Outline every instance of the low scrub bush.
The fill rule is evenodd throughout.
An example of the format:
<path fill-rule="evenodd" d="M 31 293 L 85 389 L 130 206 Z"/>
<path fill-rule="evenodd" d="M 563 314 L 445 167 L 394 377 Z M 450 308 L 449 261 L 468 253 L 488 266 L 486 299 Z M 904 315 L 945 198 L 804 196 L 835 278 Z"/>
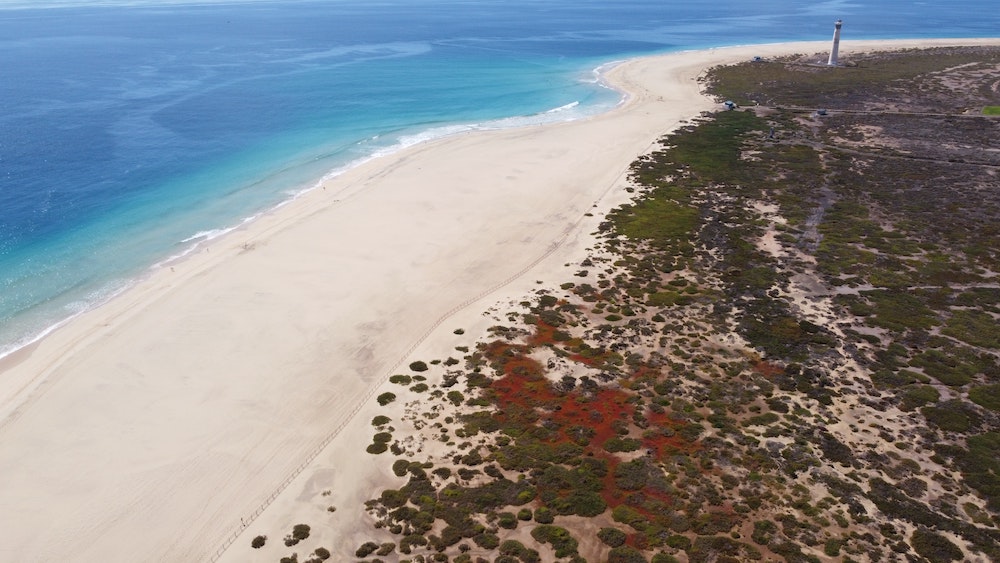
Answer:
<path fill-rule="evenodd" d="M 612 548 L 624 545 L 628 535 L 624 532 L 616 528 L 605 527 L 600 529 L 597 535 L 602 542 Z"/>
<path fill-rule="evenodd" d="M 356 550 L 355 555 L 360 558 L 364 558 L 378 550 L 380 546 L 374 542 L 369 541 L 363 544 Z"/>

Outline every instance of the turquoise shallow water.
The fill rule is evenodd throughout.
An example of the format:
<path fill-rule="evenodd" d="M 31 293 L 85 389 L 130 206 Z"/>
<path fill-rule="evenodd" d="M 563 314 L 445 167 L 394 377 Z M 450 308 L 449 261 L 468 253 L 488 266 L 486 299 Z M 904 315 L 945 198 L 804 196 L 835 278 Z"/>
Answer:
<path fill-rule="evenodd" d="M 352 164 L 420 141 L 471 128 L 506 127 L 585 116 L 614 107 L 620 96 L 597 83 L 594 70 L 607 62 L 641 54 L 733 44 L 828 39 L 834 19 L 844 18 L 844 38 L 949 37 L 996 36 L 1000 17 L 985 2 L 959 1 L 944 5 L 895 1 L 835 0 L 806 6 L 787 1 L 688 3 L 675 0 L 518 0 L 470 2 L 457 0 L 285 1 L 0 3 L 0 223 L 0 356 L 36 338 L 59 322 L 115 294 L 149 269 L 184 253 Z"/>

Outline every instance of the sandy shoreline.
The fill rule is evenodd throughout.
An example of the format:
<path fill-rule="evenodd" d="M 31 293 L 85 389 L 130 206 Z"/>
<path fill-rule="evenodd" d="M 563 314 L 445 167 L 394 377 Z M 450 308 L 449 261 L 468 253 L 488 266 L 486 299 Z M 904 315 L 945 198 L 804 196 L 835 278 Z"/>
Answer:
<path fill-rule="evenodd" d="M 275 551 L 247 549 L 256 533 L 271 534 L 337 506 L 328 528 L 313 533 L 349 555 L 361 537 L 356 508 L 382 485 L 398 480 L 363 449 L 371 440 L 371 416 L 384 412 L 371 399 L 389 375 L 411 359 L 448 358 L 456 346 L 471 345 L 494 321 L 482 311 L 572 275 L 564 266 L 583 254 L 603 212 L 624 200 L 628 165 L 671 128 L 718 105 L 700 95 L 697 78 L 707 66 L 762 56 L 825 51 L 826 41 L 724 48 L 635 59 L 611 70 L 608 81 L 631 94 L 624 107 L 586 120 L 520 129 L 468 133 L 431 142 L 360 166 L 151 277 L 103 307 L 79 317 L 0 367 L 0 494 L 1 560 L 91 560 L 227 561 L 276 560 Z M 842 42 L 842 53 L 880 48 L 977 43 L 966 39 L 947 41 Z M 232 549 L 221 550 L 242 531 Z"/>

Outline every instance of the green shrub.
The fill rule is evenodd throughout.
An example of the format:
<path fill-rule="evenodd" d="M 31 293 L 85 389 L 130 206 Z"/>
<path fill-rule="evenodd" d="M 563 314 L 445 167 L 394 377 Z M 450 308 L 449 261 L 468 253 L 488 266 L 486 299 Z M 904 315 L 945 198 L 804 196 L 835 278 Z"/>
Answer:
<path fill-rule="evenodd" d="M 556 558 L 562 558 L 577 554 L 578 543 L 565 528 L 551 525 L 541 525 L 531 531 L 531 536 L 538 542 L 551 544 L 555 552 Z"/>
<path fill-rule="evenodd" d="M 373 441 L 377 443 L 387 443 L 391 441 L 392 437 L 391 433 L 387 432 L 379 432 L 374 435 Z"/>
<path fill-rule="evenodd" d="M 902 393 L 900 409 L 908 411 L 931 403 L 936 403 L 940 398 L 940 392 L 932 386 L 928 385 L 917 385 L 906 388 Z"/>
<path fill-rule="evenodd" d="M 631 438 L 621 438 L 616 436 L 607 440 L 604 444 L 604 448 L 606 451 L 614 453 L 619 452 L 629 452 L 638 450 L 641 445 L 641 441 Z"/>
<path fill-rule="evenodd" d="M 373 418 L 371 424 L 374 426 L 381 426 L 389 423 L 392 420 L 388 417 L 383 415 L 378 415 Z"/>
<path fill-rule="evenodd" d="M 612 548 L 622 546 L 627 539 L 627 534 L 616 528 L 605 527 L 600 529 L 597 535 L 602 542 Z"/>
<path fill-rule="evenodd" d="M 387 444 L 383 442 L 376 442 L 370 445 L 365 449 L 370 454 L 377 455 L 385 452 L 388 448 Z"/>
<path fill-rule="evenodd" d="M 315 549 L 314 553 L 317 558 L 324 561 L 330 558 L 331 552 L 325 548 L 319 547 Z"/>
<path fill-rule="evenodd" d="M 292 537 L 299 540 L 304 540 L 308 538 L 310 534 L 311 529 L 309 525 L 303 524 L 298 524 L 293 527 Z"/>
<path fill-rule="evenodd" d="M 498 525 L 502 528 L 509 529 L 513 529 L 517 527 L 518 521 L 516 515 L 510 512 L 499 512 Z"/>
<path fill-rule="evenodd" d="M 396 395 L 390 392 L 386 392 L 381 394 L 377 397 L 377 401 L 379 405 L 384 406 L 392 402 L 396 399 Z"/>
<path fill-rule="evenodd" d="M 421 393 L 427 391 L 429 387 L 426 383 L 418 383 L 410 388 L 410 391 L 417 393 Z"/>
<path fill-rule="evenodd" d="M 861 293 L 874 305 L 875 315 L 871 322 L 884 328 L 897 331 L 916 328 L 929 329 L 938 323 L 937 316 L 917 296 L 894 290 L 888 291 L 876 290 Z"/>
<path fill-rule="evenodd" d="M 492 550 L 498 547 L 500 543 L 498 536 L 490 533 L 482 533 L 472 538 L 475 543 L 484 549 Z"/>
<path fill-rule="evenodd" d="M 774 423 L 779 420 L 779 416 L 771 411 L 760 415 L 753 416 L 746 420 L 744 424 L 746 426 L 766 426 Z"/>
<path fill-rule="evenodd" d="M 373 542 L 370 541 L 363 544 L 356 550 L 355 555 L 360 558 L 364 558 L 373 553 L 381 546 Z"/>
<path fill-rule="evenodd" d="M 648 462 L 641 458 L 619 464 L 615 469 L 614 477 L 616 486 L 623 490 L 639 490 L 645 486 L 650 472 Z"/>
<path fill-rule="evenodd" d="M 1000 348 L 1000 329 L 991 315 L 985 312 L 976 310 L 957 310 L 947 322 L 946 326 L 941 329 L 942 333 L 978 347 L 989 348 Z"/>
<path fill-rule="evenodd" d="M 399 543 L 399 551 L 405 554 L 410 554 L 412 546 L 423 546 L 428 544 L 428 540 L 421 534 L 408 534 L 402 538 Z"/>
<path fill-rule="evenodd" d="M 536 523 L 543 524 L 551 524 L 554 520 L 554 516 L 552 512 L 549 508 L 545 507 L 538 507 L 534 512 L 534 519 Z"/>
<path fill-rule="evenodd" d="M 754 529 L 752 533 L 751 538 L 754 542 L 760 545 L 765 545 L 769 543 L 771 539 L 777 531 L 776 525 L 770 521 L 761 520 L 754 523 Z"/>
<path fill-rule="evenodd" d="M 667 546 L 677 549 L 686 551 L 690 549 L 692 545 L 691 540 L 686 536 L 678 534 L 675 534 L 668 537 L 665 542 Z"/>
<path fill-rule="evenodd" d="M 415 361 L 409 364 L 410 369 L 415 372 L 423 372 L 427 370 L 429 366 L 425 362 L 421 361 Z"/>
<path fill-rule="evenodd" d="M 251 543 L 252 548 L 258 549 L 264 546 L 266 542 L 267 537 L 263 535 L 259 535 L 254 537 Z"/>
<path fill-rule="evenodd" d="M 993 384 L 974 387 L 969 390 L 969 399 L 987 409 L 1000 412 L 1000 384 Z"/>
<path fill-rule="evenodd" d="M 917 528 L 911 537 L 911 545 L 918 554 L 927 559 L 933 563 L 946 563 L 963 559 L 963 553 L 960 548 L 944 536 L 935 532 L 922 528 Z"/>
<path fill-rule="evenodd" d="M 978 423 L 978 417 L 963 401 L 953 400 L 934 406 L 922 407 L 921 412 L 930 423 L 945 431 L 964 432 L 968 431 L 973 425 Z"/>
<path fill-rule="evenodd" d="M 398 375 L 393 375 L 388 379 L 392 383 L 402 385 L 408 385 L 412 381 L 411 377 L 407 375 L 397 374 Z"/>
<path fill-rule="evenodd" d="M 404 459 L 397 459 L 392 466 L 393 473 L 398 476 L 401 477 L 405 476 L 410 465 L 410 462 Z"/>
<path fill-rule="evenodd" d="M 632 547 L 624 545 L 612 549 L 608 554 L 607 563 L 647 563 L 647 561 L 640 551 Z"/>
<path fill-rule="evenodd" d="M 499 547 L 499 553 L 502 555 L 511 556 L 524 563 L 536 563 L 540 561 L 540 556 L 537 551 L 526 547 L 520 542 L 516 540 L 504 540 Z"/>
<path fill-rule="evenodd" d="M 607 504 L 598 492 L 592 491 L 575 490 L 565 497 L 553 502 L 553 509 L 559 503 L 557 512 L 560 514 L 574 514 L 585 517 L 594 517 L 603 513 L 607 508 Z"/>

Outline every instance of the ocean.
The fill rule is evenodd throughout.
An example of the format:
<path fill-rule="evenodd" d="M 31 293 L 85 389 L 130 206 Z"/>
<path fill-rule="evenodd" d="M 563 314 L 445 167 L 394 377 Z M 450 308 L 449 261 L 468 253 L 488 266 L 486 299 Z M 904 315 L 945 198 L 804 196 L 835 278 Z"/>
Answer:
<path fill-rule="evenodd" d="M 925 2 L 837 0 L 806 3 L 783 0 L 691 2 L 674 0 L 485 0 L 31 1 L 0 1 L 0 357 L 34 341 L 72 317 L 107 300 L 156 268 L 162 267 L 330 177 L 364 161 L 427 140 L 468 130 L 511 127 L 580 118 L 613 108 L 622 98 L 599 81 L 600 66 L 638 55 L 729 45 L 831 39 L 834 19 L 844 19 L 844 45 L 852 39 L 943 37 L 996 37 L 1000 31 L 1000 12 L 988 1 Z"/>

